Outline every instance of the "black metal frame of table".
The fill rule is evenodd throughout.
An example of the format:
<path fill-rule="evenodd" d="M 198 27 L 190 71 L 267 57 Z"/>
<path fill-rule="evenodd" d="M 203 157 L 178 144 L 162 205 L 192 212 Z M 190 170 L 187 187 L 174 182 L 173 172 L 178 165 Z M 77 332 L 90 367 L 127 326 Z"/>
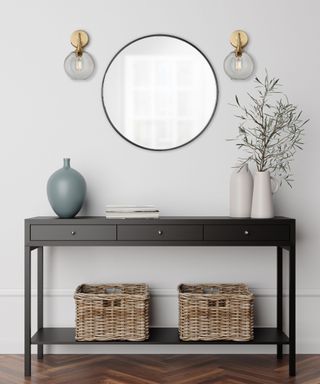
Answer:
<path fill-rule="evenodd" d="M 79 217 L 71 219 L 60 219 L 52 217 L 36 217 L 25 220 L 25 376 L 31 376 L 31 344 L 37 344 L 37 359 L 43 359 L 43 345 L 74 344 L 135 344 L 139 345 L 158 344 L 174 345 L 213 344 L 241 344 L 245 345 L 262 344 L 268 344 L 277 345 L 277 358 L 281 359 L 283 355 L 283 344 L 289 344 L 289 376 L 296 376 L 296 313 L 295 300 L 296 282 L 295 219 L 280 217 L 269 219 L 235 219 L 227 217 L 162 217 L 158 219 L 107 219 L 103 217 Z M 140 342 L 112 341 L 100 342 L 76 342 L 74 328 L 45 328 L 43 322 L 43 296 L 44 281 L 43 277 L 44 257 L 43 248 L 51 246 L 210 246 L 234 246 L 277 247 L 277 293 L 276 306 L 277 310 L 276 327 L 272 328 L 254 328 L 254 339 L 248 342 L 220 341 L 201 341 L 184 342 L 179 339 L 177 328 L 150 328 L 150 338 L 146 341 Z M 283 332 L 283 249 L 287 250 L 289 255 L 289 337 Z M 32 253 L 37 250 L 37 331 L 32 337 L 31 332 L 31 267 Z"/>

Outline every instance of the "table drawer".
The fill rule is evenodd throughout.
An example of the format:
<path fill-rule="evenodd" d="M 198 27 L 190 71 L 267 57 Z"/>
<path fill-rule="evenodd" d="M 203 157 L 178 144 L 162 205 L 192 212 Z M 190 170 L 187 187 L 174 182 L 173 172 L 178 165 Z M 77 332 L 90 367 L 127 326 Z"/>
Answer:
<path fill-rule="evenodd" d="M 203 225 L 151 225 L 118 225 L 118 240 L 126 240 L 155 241 L 177 241 L 182 240 L 186 241 L 199 240 L 203 240 Z"/>
<path fill-rule="evenodd" d="M 30 240 L 33 241 L 41 240 L 54 241 L 64 240 L 77 241 L 82 240 L 86 241 L 101 240 L 116 240 L 116 225 L 69 225 L 31 225 Z"/>
<path fill-rule="evenodd" d="M 211 241 L 242 241 L 275 241 L 280 240 L 285 241 L 290 239 L 290 233 L 289 226 L 285 225 L 251 225 L 204 225 L 204 240 Z"/>

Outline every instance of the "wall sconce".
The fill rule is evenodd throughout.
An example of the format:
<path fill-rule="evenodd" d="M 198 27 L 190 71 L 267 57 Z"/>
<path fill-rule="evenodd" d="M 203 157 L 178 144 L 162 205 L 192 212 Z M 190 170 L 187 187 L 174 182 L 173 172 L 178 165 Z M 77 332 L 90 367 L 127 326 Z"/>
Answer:
<path fill-rule="evenodd" d="M 95 65 L 92 56 L 88 53 L 82 49 L 88 44 L 89 40 L 89 36 L 84 30 L 78 30 L 73 32 L 70 39 L 71 43 L 76 49 L 67 56 L 64 62 L 64 66 L 65 70 L 69 77 L 75 80 L 84 80 L 91 76 L 94 70 Z"/>
<path fill-rule="evenodd" d="M 239 80 L 243 80 L 248 78 L 252 74 L 254 69 L 254 65 L 253 60 L 250 55 L 243 51 L 243 48 L 247 45 L 248 41 L 248 35 L 244 31 L 240 30 L 235 30 L 232 34 L 230 38 L 230 42 L 233 47 L 235 47 L 235 51 L 231 52 L 224 60 L 224 69 L 227 75 L 232 79 Z"/>

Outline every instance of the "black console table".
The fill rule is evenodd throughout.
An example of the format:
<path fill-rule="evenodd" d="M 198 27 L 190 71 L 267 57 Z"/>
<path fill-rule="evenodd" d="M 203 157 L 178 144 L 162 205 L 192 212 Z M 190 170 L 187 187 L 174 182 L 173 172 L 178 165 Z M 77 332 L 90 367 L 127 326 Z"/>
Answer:
<path fill-rule="evenodd" d="M 289 344 L 289 372 L 290 376 L 295 376 L 295 346 L 296 342 L 295 327 L 295 220 L 283 217 L 278 217 L 271 219 L 234 219 L 226 217 L 162 217 L 158 219 L 107 219 L 103 217 L 80 217 L 72 219 L 61 219 L 49 217 L 38 217 L 25 220 L 25 376 L 31 376 L 31 345 L 36 344 L 38 349 L 37 354 L 39 359 L 43 358 L 43 345 L 48 344 L 175 344 L 183 345 L 188 344 L 266 344 L 277 345 L 277 358 L 283 358 L 283 344 Z M 177 328 L 151 328 L 150 339 L 142 342 L 126 342 L 122 341 L 92 342 L 88 343 L 75 341 L 74 328 L 43 328 L 43 248 L 47 246 L 238 246 L 246 246 L 277 247 L 277 306 L 276 327 L 272 328 L 255 328 L 253 341 L 247 342 L 219 341 L 207 342 L 188 342 L 180 341 Z M 283 331 L 283 248 L 289 252 L 289 337 Z M 37 250 L 37 331 L 32 337 L 31 332 L 31 258 L 33 250 Z"/>

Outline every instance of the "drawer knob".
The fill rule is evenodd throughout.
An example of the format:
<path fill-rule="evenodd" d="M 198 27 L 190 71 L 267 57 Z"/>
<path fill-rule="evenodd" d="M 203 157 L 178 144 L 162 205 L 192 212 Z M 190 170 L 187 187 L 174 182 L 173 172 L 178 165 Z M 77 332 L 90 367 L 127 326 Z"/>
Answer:
<path fill-rule="evenodd" d="M 73 231 L 72 230 L 71 235 L 75 236 L 73 235 L 76 235 L 76 233 L 77 232 Z"/>
<path fill-rule="evenodd" d="M 244 233 L 244 235 L 248 236 L 249 235 L 249 231 L 247 230 L 245 230 Z"/>
<path fill-rule="evenodd" d="M 157 232 L 159 236 L 163 235 L 163 231 L 162 230 L 158 230 L 158 232 Z"/>

